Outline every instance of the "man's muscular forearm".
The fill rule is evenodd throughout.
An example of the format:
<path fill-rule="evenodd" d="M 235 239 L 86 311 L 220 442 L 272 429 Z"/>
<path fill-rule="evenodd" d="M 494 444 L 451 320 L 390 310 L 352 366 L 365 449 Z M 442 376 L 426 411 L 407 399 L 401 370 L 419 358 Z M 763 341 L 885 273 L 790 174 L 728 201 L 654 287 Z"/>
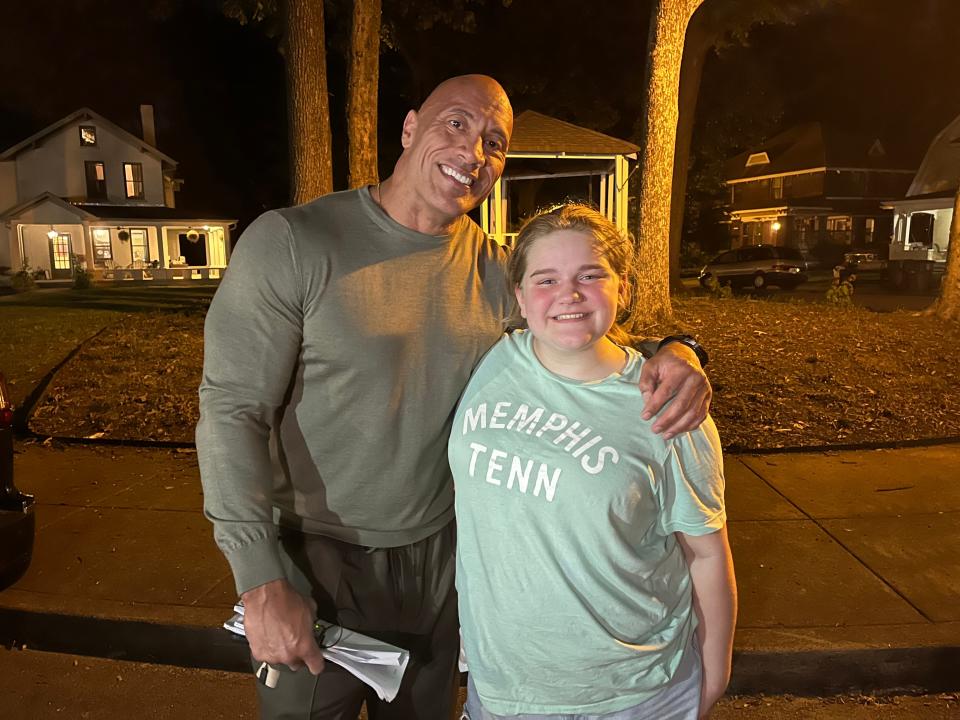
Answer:
<path fill-rule="evenodd" d="M 269 582 L 247 591 L 241 595 L 244 605 L 244 626 L 252 657 L 272 665 L 285 664 L 294 671 L 306 664 L 311 673 L 318 674 L 324 670 L 324 660 L 314 634 L 315 603 L 297 592 L 287 580 L 282 579 Z"/>

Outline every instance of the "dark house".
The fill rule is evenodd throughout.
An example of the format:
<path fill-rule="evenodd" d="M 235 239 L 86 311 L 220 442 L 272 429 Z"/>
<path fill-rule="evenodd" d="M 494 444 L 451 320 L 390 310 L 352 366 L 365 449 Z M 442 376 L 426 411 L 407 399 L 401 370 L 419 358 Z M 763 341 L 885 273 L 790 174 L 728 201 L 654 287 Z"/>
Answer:
<path fill-rule="evenodd" d="M 903 196 L 915 171 L 915 164 L 893 152 L 878 138 L 847 133 L 813 122 L 791 128 L 731 159 L 726 167 L 732 247 L 764 243 L 792 247 L 833 261 L 848 247 L 887 246 L 892 232 L 892 213 L 881 204 Z"/>

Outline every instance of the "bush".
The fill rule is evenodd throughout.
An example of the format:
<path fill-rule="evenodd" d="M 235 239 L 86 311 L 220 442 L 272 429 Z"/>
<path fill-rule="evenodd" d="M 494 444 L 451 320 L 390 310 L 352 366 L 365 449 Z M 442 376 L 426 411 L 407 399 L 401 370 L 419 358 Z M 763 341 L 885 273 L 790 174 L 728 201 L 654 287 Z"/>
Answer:
<path fill-rule="evenodd" d="M 26 291 L 34 289 L 36 285 L 35 278 L 35 272 L 25 260 L 19 272 L 13 274 L 11 281 L 11 287 L 18 292 Z"/>
<path fill-rule="evenodd" d="M 698 268 L 704 266 L 709 261 L 711 256 L 703 251 L 699 245 L 691 242 L 682 242 L 680 253 L 680 268 Z"/>
<path fill-rule="evenodd" d="M 76 255 L 71 255 L 73 270 L 73 289 L 84 290 L 91 288 L 91 279 L 90 275 L 82 263 L 80 258 Z"/>
<path fill-rule="evenodd" d="M 833 267 L 843 262 L 844 258 L 844 253 L 849 249 L 846 245 L 822 239 L 810 249 L 810 254 L 818 262 L 821 267 Z"/>
<path fill-rule="evenodd" d="M 841 307 L 851 307 L 853 302 L 855 275 L 851 274 L 841 281 L 838 277 L 834 279 L 831 287 L 827 289 L 825 296 L 828 302 Z"/>
<path fill-rule="evenodd" d="M 730 282 L 722 284 L 712 275 L 705 280 L 705 286 L 712 298 L 719 299 L 727 299 L 733 296 L 732 288 Z"/>

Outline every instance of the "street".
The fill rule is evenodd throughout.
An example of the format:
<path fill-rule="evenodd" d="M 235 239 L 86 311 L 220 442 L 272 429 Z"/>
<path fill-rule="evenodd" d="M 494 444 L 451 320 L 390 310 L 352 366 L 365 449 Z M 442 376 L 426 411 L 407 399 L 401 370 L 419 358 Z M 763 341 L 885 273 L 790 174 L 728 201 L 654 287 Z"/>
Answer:
<path fill-rule="evenodd" d="M 90 657 L 14 649 L 0 651 L 0 694 L 4 699 L 3 717 L 13 720 L 50 720 L 54 719 L 109 720 L 132 718 L 139 720 L 201 719 L 206 720 L 254 720 L 256 703 L 253 681 L 249 675 L 233 673 L 118 661 Z M 732 720 L 742 718 L 750 720 L 960 720 L 960 693 L 942 695 L 873 697 L 858 695 L 818 698 L 746 696 L 723 699 L 711 716 L 711 720 Z"/>

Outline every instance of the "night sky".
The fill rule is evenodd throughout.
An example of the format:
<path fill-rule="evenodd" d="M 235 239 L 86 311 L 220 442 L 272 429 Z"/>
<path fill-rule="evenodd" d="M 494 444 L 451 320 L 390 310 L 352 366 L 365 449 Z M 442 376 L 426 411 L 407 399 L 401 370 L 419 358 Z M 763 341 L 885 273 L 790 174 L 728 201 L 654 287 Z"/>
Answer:
<path fill-rule="evenodd" d="M 139 103 L 155 104 L 159 148 L 179 161 L 179 174 L 186 182 L 177 202 L 181 207 L 238 217 L 244 225 L 263 210 L 286 203 L 286 132 L 283 67 L 277 43 L 259 26 L 243 26 L 221 15 L 217 0 L 59 0 L 33 4 L 3 0 L 2 17 L 7 41 L 0 57 L 0 147 L 6 148 L 78 108 L 88 106 L 131 131 L 139 133 Z M 732 155 L 757 138 L 741 137 L 764 125 L 762 115 L 779 128 L 807 120 L 821 120 L 890 137 L 920 153 L 937 131 L 960 112 L 960 3 L 955 0 L 843 0 L 793 26 L 755 27 L 746 46 L 732 45 L 708 61 L 698 113 L 698 134 L 715 117 L 743 115 L 744 123 L 728 130 L 721 143 Z M 397 48 L 385 48 L 381 57 L 380 140 L 382 173 L 386 175 L 398 151 L 399 126 L 405 111 L 439 80 L 465 71 L 491 72 L 505 84 L 517 111 L 531 108 L 629 139 L 640 111 L 648 6 L 635 0 L 585 3 L 581 0 L 514 0 L 508 9 L 492 0 L 478 7 L 474 32 L 398 27 Z M 337 0 L 328 13 L 328 71 L 331 96 L 336 180 L 342 185 L 345 177 L 344 80 L 345 3 Z"/>

